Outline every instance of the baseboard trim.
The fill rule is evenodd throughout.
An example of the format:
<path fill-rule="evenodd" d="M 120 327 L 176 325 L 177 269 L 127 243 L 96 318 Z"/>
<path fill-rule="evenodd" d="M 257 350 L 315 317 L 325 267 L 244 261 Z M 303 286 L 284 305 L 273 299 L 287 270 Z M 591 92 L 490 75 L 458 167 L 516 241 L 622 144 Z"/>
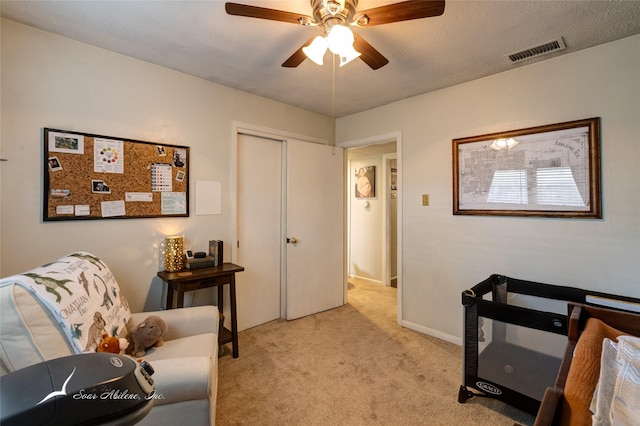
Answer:
<path fill-rule="evenodd" d="M 383 284 L 382 281 L 369 278 L 365 277 L 361 277 L 356 275 L 349 275 L 349 279 L 350 278 L 356 279 L 368 282 L 374 284 L 382 285 Z"/>
<path fill-rule="evenodd" d="M 406 328 L 440 339 L 457 345 L 462 347 L 462 339 L 456 336 L 441 332 L 406 320 L 402 320 L 401 325 Z"/>

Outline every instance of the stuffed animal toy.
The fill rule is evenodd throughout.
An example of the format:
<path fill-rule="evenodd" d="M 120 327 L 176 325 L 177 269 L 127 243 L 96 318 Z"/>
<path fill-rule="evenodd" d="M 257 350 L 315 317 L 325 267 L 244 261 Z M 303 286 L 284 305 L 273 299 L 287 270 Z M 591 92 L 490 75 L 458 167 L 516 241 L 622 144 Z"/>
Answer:
<path fill-rule="evenodd" d="M 148 317 L 142 322 L 131 329 L 126 337 L 129 343 L 126 353 L 138 357 L 144 356 L 148 348 L 160 346 L 164 344 L 162 337 L 168 328 L 164 320 L 157 316 L 153 315 Z"/>
<path fill-rule="evenodd" d="M 124 354 L 126 350 L 129 345 L 129 341 L 125 338 L 118 338 L 114 336 L 110 336 L 107 334 L 103 334 L 102 339 L 96 348 L 96 352 L 108 352 L 118 354 Z"/>

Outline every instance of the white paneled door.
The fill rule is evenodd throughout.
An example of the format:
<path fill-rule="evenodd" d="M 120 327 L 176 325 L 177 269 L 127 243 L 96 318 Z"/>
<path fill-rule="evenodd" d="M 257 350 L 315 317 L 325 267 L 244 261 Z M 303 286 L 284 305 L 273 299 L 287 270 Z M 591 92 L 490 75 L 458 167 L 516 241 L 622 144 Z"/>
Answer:
<path fill-rule="evenodd" d="M 288 180 L 287 203 L 287 236 L 291 241 L 287 245 L 287 318 L 293 319 L 333 308 L 344 304 L 344 282 L 345 278 L 344 263 L 344 166 L 344 149 L 336 147 L 290 140 L 287 143 L 287 162 Z M 295 237 L 295 244 L 291 242 Z"/>
<path fill-rule="evenodd" d="M 237 173 L 236 177 L 237 223 L 237 248 L 233 258 L 235 262 L 245 267 L 245 271 L 236 275 L 239 330 L 241 330 L 282 317 L 294 319 L 339 306 L 344 303 L 344 181 L 343 149 L 324 145 L 285 138 L 280 140 L 239 133 L 237 141 Z"/>
<path fill-rule="evenodd" d="M 282 141 L 238 134 L 237 149 L 237 241 L 234 262 L 245 267 L 245 271 L 236 275 L 236 292 L 238 312 L 238 328 L 242 330 L 280 318 L 281 291 L 282 205 Z"/>

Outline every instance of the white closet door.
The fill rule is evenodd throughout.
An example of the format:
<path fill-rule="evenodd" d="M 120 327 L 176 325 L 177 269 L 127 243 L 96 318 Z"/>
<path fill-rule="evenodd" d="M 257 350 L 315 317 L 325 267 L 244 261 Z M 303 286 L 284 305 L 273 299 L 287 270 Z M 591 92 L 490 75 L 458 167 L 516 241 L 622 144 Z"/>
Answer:
<path fill-rule="evenodd" d="M 340 306 L 344 304 L 345 273 L 344 268 L 344 187 L 344 150 L 341 148 L 292 140 L 287 140 L 287 237 L 296 241 L 287 243 L 287 319 L 294 319 Z"/>
<path fill-rule="evenodd" d="M 240 134 L 237 143 L 237 247 L 235 262 L 245 268 L 244 272 L 236 274 L 238 317 L 239 331 L 277 319 L 281 317 L 281 269 L 282 229 L 281 223 L 282 213 L 282 141 Z"/>

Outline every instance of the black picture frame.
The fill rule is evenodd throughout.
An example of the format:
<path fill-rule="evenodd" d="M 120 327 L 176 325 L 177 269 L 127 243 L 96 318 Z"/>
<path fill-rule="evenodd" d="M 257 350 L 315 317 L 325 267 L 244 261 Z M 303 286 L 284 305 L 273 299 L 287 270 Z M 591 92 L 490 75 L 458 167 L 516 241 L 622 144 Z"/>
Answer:
<path fill-rule="evenodd" d="M 66 130 L 43 128 L 44 158 L 42 219 L 46 222 L 50 221 L 171 217 L 189 217 L 189 175 L 190 152 L 187 146 L 165 143 L 153 142 Z"/>

